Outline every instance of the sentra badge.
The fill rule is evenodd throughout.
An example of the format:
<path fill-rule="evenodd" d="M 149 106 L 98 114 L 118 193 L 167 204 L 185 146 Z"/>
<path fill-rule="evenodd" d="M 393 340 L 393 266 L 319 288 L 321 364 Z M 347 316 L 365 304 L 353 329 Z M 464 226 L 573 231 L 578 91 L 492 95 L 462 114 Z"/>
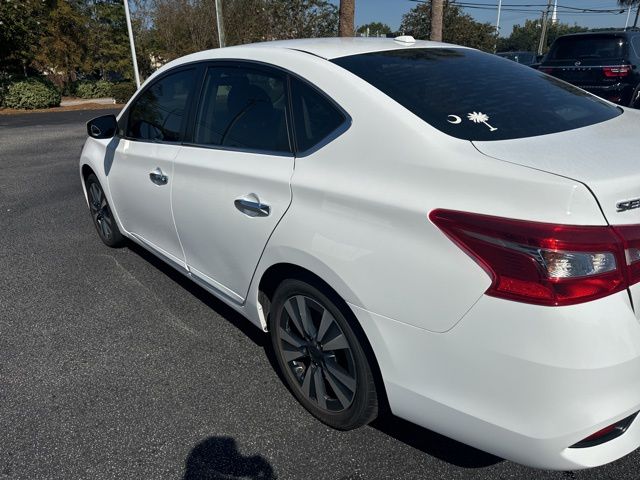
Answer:
<path fill-rule="evenodd" d="M 633 209 L 636 209 L 640 207 L 640 198 L 636 198 L 638 199 L 635 199 L 624 201 L 619 202 L 616 204 L 617 212 L 622 212 Z"/>

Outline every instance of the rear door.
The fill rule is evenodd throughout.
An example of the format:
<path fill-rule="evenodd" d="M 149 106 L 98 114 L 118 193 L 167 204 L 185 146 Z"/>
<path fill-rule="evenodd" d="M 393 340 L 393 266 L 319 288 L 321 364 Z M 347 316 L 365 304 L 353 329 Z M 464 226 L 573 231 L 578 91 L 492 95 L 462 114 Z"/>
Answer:
<path fill-rule="evenodd" d="M 286 74 L 265 66 L 243 62 L 211 63 L 206 71 L 189 138 L 175 159 L 172 206 L 175 220 L 185 254 L 187 266 L 194 277 L 238 303 L 243 302 L 256 266 L 269 237 L 291 202 L 290 180 L 294 167 L 294 158 L 289 137 L 289 106 Z"/>

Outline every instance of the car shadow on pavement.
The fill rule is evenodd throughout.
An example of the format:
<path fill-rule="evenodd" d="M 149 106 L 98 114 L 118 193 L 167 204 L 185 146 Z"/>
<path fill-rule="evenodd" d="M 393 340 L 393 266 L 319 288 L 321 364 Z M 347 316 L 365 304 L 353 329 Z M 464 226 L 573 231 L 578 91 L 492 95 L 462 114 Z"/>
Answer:
<path fill-rule="evenodd" d="M 502 459 L 429 430 L 399 418 L 390 413 L 388 405 L 384 405 L 380 417 L 376 420 L 370 426 L 395 439 L 438 459 L 457 466 L 467 468 L 481 468 L 500 463 Z M 145 249 L 132 242 L 128 242 L 128 248 L 151 264 L 205 304 L 243 333 L 258 346 L 263 348 L 267 359 L 285 387 L 290 390 L 280 370 L 268 335 L 257 328 L 241 315 L 205 290 Z M 235 478 L 219 476 L 188 477 L 184 478 Z M 207 440 L 194 449 L 205 448 Z M 212 441 L 216 442 L 216 437 L 212 437 Z M 213 446 L 207 451 L 213 451 Z"/>
<path fill-rule="evenodd" d="M 199 443 L 191 452 L 186 461 L 183 480 L 231 480 L 235 479 L 252 480 L 275 480 L 276 476 L 270 463 L 263 457 L 259 455 L 243 456 L 237 449 L 236 441 L 230 437 L 221 437 L 213 436 Z"/>
<path fill-rule="evenodd" d="M 503 461 L 503 459 L 439 434 L 397 417 L 390 413 L 386 413 L 374 421 L 370 426 L 386 434 L 395 439 L 438 459 L 462 468 L 482 468 L 494 465 Z"/>
<path fill-rule="evenodd" d="M 140 246 L 131 241 L 127 241 L 127 248 L 138 255 L 159 270 L 168 277 L 221 316 L 244 334 L 258 346 L 263 347 L 270 344 L 268 336 L 258 328 L 249 322 L 247 319 L 200 286 L 168 264 Z"/>

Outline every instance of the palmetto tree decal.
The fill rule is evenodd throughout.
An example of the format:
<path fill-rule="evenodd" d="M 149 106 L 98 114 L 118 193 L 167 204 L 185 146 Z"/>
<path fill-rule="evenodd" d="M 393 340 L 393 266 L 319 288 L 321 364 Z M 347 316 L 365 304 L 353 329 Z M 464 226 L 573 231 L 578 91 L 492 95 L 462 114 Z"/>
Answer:
<path fill-rule="evenodd" d="M 487 123 L 489 119 L 489 116 L 480 112 L 474 112 L 468 114 L 468 119 L 473 122 L 476 123 L 484 123 L 492 132 L 497 130 L 497 128 L 493 127 L 488 123 Z"/>

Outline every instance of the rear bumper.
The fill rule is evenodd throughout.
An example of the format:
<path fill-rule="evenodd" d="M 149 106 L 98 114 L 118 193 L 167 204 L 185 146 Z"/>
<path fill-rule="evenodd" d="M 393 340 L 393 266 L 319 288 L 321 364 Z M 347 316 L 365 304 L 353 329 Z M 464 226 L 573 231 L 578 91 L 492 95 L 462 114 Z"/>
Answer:
<path fill-rule="evenodd" d="M 591 434 L 640 410 L 640 326 L 631 308 L 627 291 L 597 301 L 579 305 L 556 308 L 533 306 L 484 296 L 455 328 L 444 334 L 431 333 L 352 306 L 370 341 L 379 362 L 392 411 L 400 417 L 499 456 L 533 467 L 562 470 L 593 467 L 613 461 L 635 450 L 640 444 L 640 420 L 636 420 L 622 436 L 595 447 L 576 449 L 570 447 Z"/>
<path fill-rule="evenodd" d="M 597 85 L 576 85 L 579 87 L 593 94 L 618 104 L 625 105 L 625 106 L 629 104 L 634 90 L 632 85 L 619 83 L 621 84 L 599 86 Z"/>

